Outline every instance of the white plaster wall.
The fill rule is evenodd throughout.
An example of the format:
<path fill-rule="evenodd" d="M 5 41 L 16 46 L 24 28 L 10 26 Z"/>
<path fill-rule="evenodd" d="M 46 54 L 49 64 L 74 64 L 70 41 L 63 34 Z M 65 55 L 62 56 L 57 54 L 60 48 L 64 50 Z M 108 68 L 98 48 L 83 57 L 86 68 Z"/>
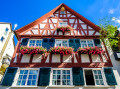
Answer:
<path fill-rule="evenodd" d="M 29 54 L 25 54 L 22 56 L 21 63 L 29 63 L 30 59 L 30 55 Z"/>
<path fill-rule="evenodd" d="M 0 41 L 0 51 L 1 51 L 5 42 L 7 37 L 8 37 L 9 32 L 11 32 L 10 24 L 8 23 L 0 23 L 0 38 L 3 36 L 5 38 L 3 42 Z M 9 29 L 7 35 L 4 34 L 6 28 L 8 28 Z"/>
<path fill-rule="evenodd" d="M 99 55 L 97 54 L 93 54 L 92 57 L 92 62 L 101 62 L 100 59 Z"/>
<path fill-rule="evenodd" d="M 82 63 L 90 63 L 89 55 L 87 54 L 81 54 L 81 59 Z"/>
<path fill-rule="evenodd" d="M 72 55 L 66 55 L 68 56 L 63 56 L 63 62 L 66 63 L 72 63 Z"/>
<path fill-rule="evenodd" d="M 33 58 L 32 63 L 41 63 L 42 55 L 40 54 L 36 55 L 34 55 Z"/>
<path fill-rule="evenodd" d="M 60 54 L 52 54 L 52 63 L 60 63 Z"/>

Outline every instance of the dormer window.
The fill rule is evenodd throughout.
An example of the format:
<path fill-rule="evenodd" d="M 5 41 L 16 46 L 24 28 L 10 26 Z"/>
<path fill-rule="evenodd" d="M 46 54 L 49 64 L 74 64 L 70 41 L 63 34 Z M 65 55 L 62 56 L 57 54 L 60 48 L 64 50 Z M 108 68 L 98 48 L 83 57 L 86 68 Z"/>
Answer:
<path fill-rule="evenodd" d="M 60 14 L 65 14 L 65 11 L 61 11 Z"/>
<path fill-rule="evenodd" d="M 59 26 L 67 26 L 68 25 L 67 22 L 59 22 Z"/>

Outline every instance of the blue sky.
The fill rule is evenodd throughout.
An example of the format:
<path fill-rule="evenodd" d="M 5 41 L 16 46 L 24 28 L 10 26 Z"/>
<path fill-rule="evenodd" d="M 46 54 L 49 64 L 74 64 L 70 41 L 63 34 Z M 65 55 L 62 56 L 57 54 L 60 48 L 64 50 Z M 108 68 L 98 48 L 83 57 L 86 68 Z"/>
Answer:
<path fill-rule="evenodd" d="M 120 0 L 0 0 L 0 22 L 8 22 L 12 23 L 12 27 L 14 28 L 14 24 L 16 24 L 18 25 L 16 29 L 18 29 L 32 22 L 48 12 L 58 6 L 59 4 L 64 3 L 71 8 L 88 19 L 89 20 L 98 25 L 99 25 L 99 19 L 101 19 L 107 16 L 112 17 L 114 17 L 116 24 L 120 24 Z M 17 43 L 17 39 L 15 37 L 15 44 Z"/>

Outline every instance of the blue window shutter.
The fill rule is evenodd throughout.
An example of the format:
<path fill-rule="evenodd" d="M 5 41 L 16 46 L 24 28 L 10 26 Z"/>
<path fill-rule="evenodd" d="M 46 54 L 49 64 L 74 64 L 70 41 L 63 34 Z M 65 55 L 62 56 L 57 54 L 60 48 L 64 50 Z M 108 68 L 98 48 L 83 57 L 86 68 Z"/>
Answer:
<path fill-rule="evenodd" d="M 26 46 L 27 46 L 29 39 L 30 38 L 23 38 L 21 44 L 21 45 Z"/>
<path fill-rule="evenodd" d="M 104 68 L 105 75 L 108 85 L 117 85 L 116 79 L 115 78 L 112 68 Z"/>
<path fill-rule="evenodd" d="M 14 78 L 18 68 L 10 67 L 9 66 L 6 70 L 4 77 L 3 77 L 1 85 L 6 86 L 11 86 L 14 80 Z"/>
<path fill-rule="evenodd" d="M 94 39 L 94 42 L 95 46 L 100 47 L 101 47 L 101 44 L 100 39 Z"/>
<path fill-rule="evenodd" d="M 38 82 L 38 86 L 45 86 L 49 85 L 50 79 L 50 74 L 51 68 L 40 68 L 39 77 Z"/>
<path fill-rule="evenodd" d="M 80 39 L 75 39 L 75 44 L 74 51 L 78 51 L 77 50 L 80 46 L 81 48 Z"/>
<path fill-rule="evenodd" d="M 50 47 L 54 47 L 55 43 L 55 39 L 54 38 L 50 38 L 52 39 L 49 39 L 49 43 Z"/>
<path fill-rule="evenodd" d="M 77 85 L 76 86 L 80 85 L 84 85 L 84 80 L 83 73 L 83 69 L 79 67 L 74 67 L 72 68 L 73 78 L 73 85 Z"/>
<path fill-rule="evenodd" d="M 75 43 L 74 39 L 69 39 L 69 47 L 71 47 L 75 49 Z"/>
<path fill-rule="evenodd" d="M 47 38 L 43 38 L 42 46 L 48 50 L 49 50 L 50 46 L 49 45 L 49 39 Z"/>

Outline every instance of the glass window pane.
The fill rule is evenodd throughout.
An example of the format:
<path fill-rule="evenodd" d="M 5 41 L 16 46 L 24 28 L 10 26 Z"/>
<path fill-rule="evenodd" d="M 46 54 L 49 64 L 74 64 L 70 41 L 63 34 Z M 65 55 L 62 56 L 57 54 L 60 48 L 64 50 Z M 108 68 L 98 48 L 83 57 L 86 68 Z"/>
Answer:
<path fill-rule="evenodd" d="M 26 70 L 25 69 L 24 74 L 28 74 L 28 70 Z"/>
<path fill-rule="evenodd" d="M 24 70 L 20 70 L 20 74 L 23 74 L 24 72 Z"/>
<path fill-rule="evenodd" d="M 57 79 L 60 79 L 60 75 L 57 75 Z"/>
<path fill-rule="evenodd" d="M 32 85 L 36 85 L 36 80 L 32 80 Z"/>
<path fill-rule="evenodd" d="M 99 75 L 99 79 L 102 79 L 102 75 Z"/>
<path fill-rule="evenodd" d="M 59 70 L 57 70 L 57 74 L 61 74 L 61 71 Z"/>
<path fill-rule="evenodd" d="M 56 85 L 56 80 L 52 80 L 52 85 Z"/>
<path fill-rule="evenodd" d="M 70 80 L 67 80 L 67 85 L 71 85 Z"/>
<path fill-rule="evenodd" d="M 67 79 L 70 79 L 70 75 L 67 75 Z"/>
<path fill-rule="evenodd" d="M 66 85 L 66 80 L 63 80 L 62 83 L 64 85 Z"/>
<path fill-rule="evenodd" d="M 63 74 L 66 74 L 66 70 L 63 70 Z"/>
<path fill-rule="evenodd" d="M 28 80 L 27 85 L 31 85 L 31 80 Z"/>
<path fill-rule="evenodd" d="M 102 71 L 98 70 L 98 74 L 101 74 L 101 72 Z"/>
<path fill-rule="evenodd" d="M 42 40 L 37 40 L 36 45 L 37 46 L 42 46 Z"/>
<path fill-rule="evenodd" d="M 25 85 L 26 80 L 22 80 L 22 84 L 20 85 Z"/>
<path fill-rule="evenodd" d="M 21 85 L 21 80 L 18 80 L 17 83 L 17 85 Z"/>
<path fill-rule="evenodd" d="M 62 41 L 60 40 L 56 40 L 56 46 L 62 46 Z"/>
<path fill-rule="evenodd" d="M 26 79 L 27 77 L 27 75 L 23 75 L 23 79 Z"/>
<path fill-rule="evenodd" d="M 56 79 L 56 75 L 53 75 L 53 79 Z"/>
<path fill-rule="evenodd" d="M 70 74 L 70 70 L 67 70 L 67 74 Z"/>
<path fill-rule="evenodd" d="M 17 79 L 22 79 L 23 75 L 19 75 L 19 78 Z"/>
<path fill-rule="evenodd" d="M 100 85 L 99 80 L 96 80 L 96 84 L 99 85 Z"/>
<path fill-rule="evenodd" d="M 31 76 L 30 74 L 28 79 L 32 79 L 32 74 Z"/>
<path fill-rule="evenodd" d="M 53 74 L 56 74 L 57 73 L 56 70 L 53 70 Z"/>
<path fill-rule="evenodd" d="M 62 79 L 66 79 L 66 75 L 63 75 Z"/>
<path fill-rule="evenodd" d="M 104 85 L 103 80 L 100 80 L 100 85 Z"/>
<path fill-rule="evenodd" d="M 63 40 L 63 46 L 66 47 L 67 47 L 67 41 Z"/>
<path fill-rule="evenodd" d="M 57 80 L 57 85 L 60 85 L 60 80 Z"/>
<path fill-rule="evenodd" d="M 33 75 L 33 79 L 37 79 L 37 75 Z"/>

